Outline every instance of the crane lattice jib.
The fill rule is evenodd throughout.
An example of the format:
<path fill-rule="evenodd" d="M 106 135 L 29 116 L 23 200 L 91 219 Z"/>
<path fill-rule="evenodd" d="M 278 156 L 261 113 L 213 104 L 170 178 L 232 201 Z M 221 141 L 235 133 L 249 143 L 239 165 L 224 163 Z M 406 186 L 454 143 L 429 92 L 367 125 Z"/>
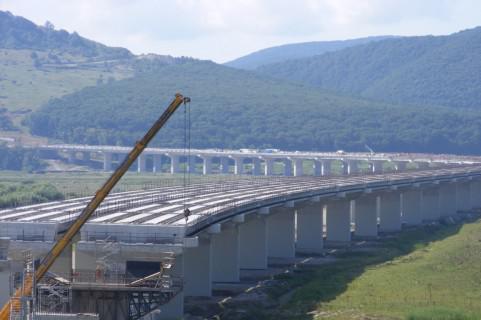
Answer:
<path fill-rule="evenodd" d="M 173 101 L 140 141 L 138 141 L 119 167 L 114 172 L 104 184 L 95 194 L 88 204 L 70 226 L 60 239 L 55 242 L 52 248 L 43 259 L 37 268 L 35 274 L 36 281 L 40 280 L 72 240 L 118 182 L 155 136 L 181 104 L 189 102 L 191 98 L 183 97 L 181 94 L 177 93 Z M 21 299 L 18 298 L 31 294 L 32 288 L 32 281 L 28 281 L 29 285 L 17 290 L 11 300 L 4 305 L 0 312 L 0 320 L 9 320 L 12 304 L 19 304 Z"/>

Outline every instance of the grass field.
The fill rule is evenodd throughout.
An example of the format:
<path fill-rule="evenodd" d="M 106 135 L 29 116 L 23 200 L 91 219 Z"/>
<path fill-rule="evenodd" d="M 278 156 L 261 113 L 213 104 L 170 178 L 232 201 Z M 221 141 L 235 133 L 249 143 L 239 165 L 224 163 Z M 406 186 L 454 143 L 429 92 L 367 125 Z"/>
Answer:
<path fill-rule="evenodd" d="M 377 250 L 337 254 L 339 261 L 298 277 L 286 280 L 296 282 L 302 281 L 302 285 L 297 289 L 291 299 L 272 319 L 333 319 L 344 320 L 357 319 L 462 320 L 481 319 L 481 220 L 463 225 L 433 226 L 403 232 L 398 237 L 383 242 Z"/>

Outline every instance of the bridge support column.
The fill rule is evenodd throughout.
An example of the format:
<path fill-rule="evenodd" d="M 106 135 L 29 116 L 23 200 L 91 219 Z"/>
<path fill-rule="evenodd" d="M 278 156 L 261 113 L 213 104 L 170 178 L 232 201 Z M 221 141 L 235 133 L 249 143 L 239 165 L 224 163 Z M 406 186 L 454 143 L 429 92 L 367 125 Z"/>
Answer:
<path fill-rule="evenodd" d="M 471 198 L 470 183 L 468 182 L 460 182 L 458 183 L 457 184 L 457 207 L 458 211 L 467 211 L 471 209 L 472 209 L 471 202 Z"/>
<path fill-rule="evenodd" d="M 180 173 L 181 171 L 179 167 L 179 156 L 174 155 L 170 155 L 172 156 L 169 156 L 171 160 L 170 169 L 171 174 L 173 174 Z"/>
<path fill-rule="evenodd" d="M 191 155 L 186 157 L 186 164 L 188 172 L 191 173 L 196 173 L 196 157 Z"/>
<path fill-rule="evenodd" d="M 303 171 L 303 159 L 295 159 L 294 161 L 293 159 L 294 176 L 302 176 L 304 174 Z"/>
<path fill-rule="evenodd" d="M 331 168 L 332 160 L 326 159 L 321 161 L 321 175 L 324 176 L 330 176 L 331 174 Z"/>
<path fill-rule="evenodd" d="M 245 222 L 239 225 L 240 249 L 240 269 L 267 269 L 267 225 L 266 220 L 258 215 L 252 214 L 246 218 Z"/>
<path fill-rule="evenodd" d="M 385 232 L 393 232 L 401 230 L 401 206 L 400 193 L 397 191 L 390 192 L 385 192 L 380 195 L 380 231 Z"/>
<path fill-rule="evenodd" d="M 252 174 L 255 176 L 257 176 L 261 175 L 261 162 L 259 158 L 253 158 L 252 161 Z"/>
<path fill-rule="evenodd" d="M 265 173 L 264 171 L 265 176 L 270 176 L 274 175 L 274 159 L 266 159 L 264 160 L 265 164 Z"/>
<path fill-rule="evenodd" d="M 423 217 L 421 209 L 422 203 L 422 192 L 418 189 L 413 189 L 403 192 L 402 197 L 402 206 L 403 222 L 409 225 L 413 225 L 413 226 L 422 224 Z"/>
<path fill-rule="evenodd" d="M 377 206 L 377 195 L 367 194 L 369 195 L 364 195 L 359 198 L 355 200 L 355 229 L 354 234 L 359 237 L 365 237 L 369 238 L 378 236 Z"/>
<path fill-rule="evenodd" d="M 223 174 L 228 174 L 229 172 L 229 158 L 223 157 L 221 157 L 220 160 L 220 172 Z"/>
<path fill-rule="evenodd" d="M 211 240 L 209 239 L 199 238 L 199 243 L 197 247 L 193 248 L 184 248 L 184 292 L 185 296 L 201 296 L 210 297 L 212 294 L 212 259 Z"/>
<path fill-rule="evenodd" d="M 380 160 L 374 160 L 370 162 L 371 168 L 372 173 L 376 174 L 378 173 L 382 173 L 383 171 L 383 167 L 384 161 Z"/>
<path fill-rule="evenodd" d="M 267 229 L 268 257 L 277 258 L 291 258 L 295 257 L 295 209 L 293 207 L 281 207 L 271 208 L 271 213 L 267 218 Z"/>
<path fill-rule="evenodd" d="M 406 169 L 407 164 L 406 162 L 398 161 L 399 162 L 395 162 L 395 170 L 398 171 L 405 171 Z"/>
<path fill-rule="evenodd" d="M 440 188 L 436 187 L 423 188 L 423 197 L 422 206 L 423 220 L 428 221 L 434 221 L 440 219 L 439 200 L 439 189 Z"/>
<path fill-rule="evenodd" d="M 138 157 L 137 168 L 137 172 L 142 173 L 146 171 L 146 157 L 145 155 L 141 155 Z"/>
<path fill-rule="evenodd" d="M 107 152 L 104 152 L 103 155 L 103 170 L 106 171 L 111 171 L 112 169 L 112 154 Z"/>
<path fill-rule="evenodd" d="M 154 154 L 156 155 L 153 155 L 153 172 L 157 173 L 161 173 L 162 171 L 162 155 L 158 154 Z"/>
<path fill-rule="evenodd" d="M 212 173 L 212 158 L 210 157 L 204 156 L 206 157 L 202 157 L 203 163 L 203 175 L 208 175 Z"/>
<path fill-rule="evenodd" d="M 297 228 L 296 233 L 297 237 L 296 248 L 297 252 L 304 253 L 319 253 L 323 252 L 323 211 L 324 205 L 320 202 L 309 201 L 308 203 L 300 207 L 296 211 Z"/>
<path fill-rule="evenodd" d="M 91 160 L 91 156 L 90 152 L 83 152 L 82 155 L 82 160 L 85 162 L 89 162 Z"/>
<path fill-rule="evenodd" d="M 477 180 L 471 182 L 471 194 L 470 199 L 471 197 L 471 204 L 473 208 L 477 208 L 481 207 L 481 181 Z"/>
<path fill-rule="evenodd" d="M 355 174 L 359 172 L 359 162 L 355 160 L 351 160 L 347 161 L 347 174 L 350 175 Z"/>
<path fill-rule="evenodd" d="M 238 282 L 240 278 L 239 232 L 237 226 L 229 226 L 223 225 L 220 233 L 212 235 L 212 278 L 214 282 Z"/>
<path fill-rule="evenodd" d="M 74 164 L 76 160 L 76 152 L 74 151 L 69 151 L 67 155 L 68 155 L 68 163 L 70 164 Z"/>
<path fill-rule="evenodd" d="M 322 162 L 316 159 L 314 160 L 313 161 L 313 176 L 321 176 L 322 172 Z"/>
<path fill-rule="evenodd" d="M 446 183 L 439 186 L 439 209 L 441 217 L 446 217 L 455 215 L 457 210 L 456 205 L 456 185 L 452 183 Z"/>
<path fill-rule="evenodd" d="M 239 175 L 245 174 L 244 173 L 244 158 L 237 157 L 235 158 L 234 159 L 235 162 L 234 167 L 234 174 Z"/>
<path fill-rule="evenodd" d="M 283 161 L 284 165 L 284 176 L 291 176 L 293 175 L 292 170 L 292 161 L 288 159 L 284 159 Z"/>
<path fill-rule="evenodd" d="M 346 199 L 340 199 L 338 200 L 333 200 L 329 201 L 326 205 L 326 227 L 327 233 L 326 240 L 329 242 L 349 242 L 351 239 L 351 207 L 350 200 Z"/>

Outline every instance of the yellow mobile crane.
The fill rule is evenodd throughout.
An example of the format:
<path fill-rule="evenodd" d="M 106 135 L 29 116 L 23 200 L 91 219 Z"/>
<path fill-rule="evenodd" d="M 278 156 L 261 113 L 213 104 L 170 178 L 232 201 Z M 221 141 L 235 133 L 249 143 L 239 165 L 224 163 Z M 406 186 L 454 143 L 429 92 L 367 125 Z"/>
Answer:
<path fill-rule="evenodd" d="M 70 226 L 60 239 L 55 242 L 52 248 L 40 263 L 35 272 L 35 280 L 37 281 L 41 279 L 83 226 L 118 182 L 156 134 L 165 124 L 182 103 L 190 102 L 190 98 L 181 96 L 178 92 L 173 101 L 140 141 L 138 141 L 125 159 L 99 190 L 95 194 L 88 204 Z M 0 320 L 9 320 L 11 307 L 19 308 L 20 298 L 31 294 L 33 287 L 33 279 L 28 279 L 22 288 L 17 289 L 11 300 L 4 305 L 0 312 Z"/>

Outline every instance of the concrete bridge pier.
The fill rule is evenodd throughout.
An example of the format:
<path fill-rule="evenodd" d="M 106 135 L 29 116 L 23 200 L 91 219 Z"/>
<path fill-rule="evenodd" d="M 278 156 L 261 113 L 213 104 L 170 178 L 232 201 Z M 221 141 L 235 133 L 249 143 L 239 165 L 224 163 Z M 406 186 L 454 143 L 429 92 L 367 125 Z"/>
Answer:
<path fill-rule="evenodd" d="M 324 204 L 320 202 L 320 198 L 314 198 L 313 200 L 307 201 L 301 205 L 296 207 L 296 251 L 302 253 L 319 253 L 323 252 L 323 216 Z"/>
<path fill-rule="evenodd" d="M 146 156 L 141 154 L 138 158 L 137 163 L 137 172 L 140 173 L 146 172 Z"/>
<path fill-rule="evenodd" d="M 274 175 L 274 159 L 264 159 L 265 166 L 264 167 L 264 175 L 266 176 L 270 176 Z"/>
<path fill-rule="evenodd" d="M 471 204 L 474 208 L 478 208 L 481 207 L 481 181 L 477 180 L 475 180 L 471 182 L 471 189 L 470 187 L 471 193 L 470 197 L 471 199 Z"/>
<path fill-rule="evenodd" d="M 240 243 L 240 269 L 251 269 L 260 270 L 267 269 L 267 258 L 268 254 L 267 237 L 267 223 L 265 218 L 260 214 L 255 213 L 247 216 L 245 222 L 239 225 Z"/>
<path fill-rule="evenodd" d="M 171 300 L 167 303 L 160 306 L 161 311 L 158 319 L 163 320 L 171 320 L 182 319 L 184 315 L 184 298 L 185 294 L 183 290 L 182 290 Z M 183 254 L 175 256 L 175 262 L 172 269 L 169 270 L 169 274 L 175 277 L 179 277 L 181 280 L 185 273 L 186 262 Z"/>
<path fill-rule="evenodd" d="M 74 151 L 69 151 L 67 152 L 68 162 L 70 164 L 74 164 L 76 160 L 76 152 Z"/>
<path fill-rule="evenodd" d="M 213 282 L 239 282 L 240 278 L 240 246 L 238 226 L 232 223 L 226 223 L 222 225 L 220 233 L 213 234 L 211 239 L 212 249 L 212 278 Z"/>
<path fill-rule="evenodd" d="M 396 190 L 391 191 L 382 193 L 380 196 L 380 225 L 379 230 L 383 232 L 395 232 L 401 230 L 401 201 L 400 192 Z"/>
<path fill-rule="evenodd" d="M 288 202 L 282 207 L 277 207 L 271 208 L 271 213 L 267 218 L 267 235 L 268 257 L 273 258 L 291 258 L 295 257 L 295 210 L 293 202 Z"/>
<path fill-rule="evenodd" d="M 197 247 L 188 248 L 184 248 L 184 286 L 183 288 L 185 296 L 199 296 L 210 297 L 212 294 L 212 257 L 213 253 L 211 243 L 209 236 L 199 236 Z"/>
<path fill-rule="evenodd" d="M 406 171 L 407 167 L 407 162 L 399 161 L 397 161 L 394 163 L 395 167 L 395 171 Z"/>
<path fill-rule="evenodd" d="M 416 226 L 421 225 L 423 220 L 422 209 L 422 191 L 418 188 L 412 188 L 402 193 L 402 214 L 403 222 L 407 225 Z"/>
<path fill-rule="evenodd" d="M 355 200 L 355 216 L 354 214 L 355 222 L 355 236 L 365 238 L 374 238 L 378 236 L 377 205 L 377 195 L 368 193 L 361 196 Z"/>
<path fill-rule="evenodd" d="M 283 159 L 284 167 L 284 176 L 291 176 L 293 175 L 292 168 L 292 161 L 288 159 Z"/>
<path fill-rule="evenodd" d="M 161 173 L 162 171 L 162 155 L 158 154 L 154 154 L 156 155 L 153 155 L 153 172 L 156 173 Z"/>
<path fill-rule="evenodd" d="M 355 160 L 350 160 L 348 161 L 347 162 L 347 170 L 346 174 L 350 175 L 357 174 L 359 171 L 359 161 Z"/>
<path fill-rule="evenodd" d="M 326 224 L 326 240 L 328 244 L 332 244 L 347 243 L 351 241 L 351 205 L 350 200 L 345 198 L 345 195 L 340 195 L 340 198 L 336 199 L 329 200 L 326 204 L 326 216 L 325 220 Z"/>
<path fill-rule="evenodd" d="M 440 213 L 439 198 L 439 187 L 427 187 L 423 189 L 422 213 L 424 221 L 434 221 L 439 219 L 441 215 Z"/>
<path fill-rule="evenodd" d="M 103 155 L 103 170 L 106 171 L 112 171 L 112 153 L 104 152 Z"/>
<path fill-rule="evenodd" d="M 325 159 L 321 161 L 321 175 L 324 176 L 330 176 L 331 174 L 332 162 L 333 161 L 329 159 Z"/>
<path fill-rule="evenodd" d="M 316 159 L 314 159 L 313 162 L 313 176 L 321 176 L 322 172 L 322 164 L 320 160 Z"/>
<path fill-rule="evenodd" d="M 294 176 L 301 176 L 304 174 L 303 165 L 303 159 L 295 159 L 291 162 L 293 162 Z"/>
<path fill-rule="evenodd" d="M 456 185 L 453 183 L 442 183 L 439 188 L 439 208 L 441 217 L 446 217 L 450 216 L 455 215 L 457 211 L 456 200 Z"/>
<path fill-rule="evenodd" d="M 371 172 L 375 174 L 382 173 L 383 171 L 383 167 L 384 161 L 382 160 L 374 160 L 370 162 L 371 170 Z"/>
<path fill-rule="evenodd" d="M 235 157 L 234 160 L 234 174 L 239 175 L 245 174 L 244 173 L 244 158 L 242 157 Z"/>
<path fill-rule="evenodd" d="M 229 174 L 230 170 L 229 165 L 229 158 L 225 157 L 220 157 L 220 172 L 223 174 Z"/>
<path fill-rule="evenodd" d="M 174 174 L 181 173 L 181 171 L 179 165 L 179 159 L 180 157 L 176 155 L 171 155 L 169 156 L 171 161 L 170 166 L 170 170 L 171 174 Z"/>
<path fill-rule="evenodd" d="M 212 157 L 206 156 L 202 156 L 204 157 L 201 157 L 203 161 L 203 175 L 208 175 L 212 173 Z"/>
<path fill-rule="evenodd" d="M 252 175 L 256 176 L 260 176 L 261 174 L 261 162 L 259 158 L 253 158 L 252 161 Z"/>
<path fill-rule="evenodd" d="M 457 185 L 457 210 L 460 211 L 467 211 L 471 209 L 472 209 L 471 202 L 471 182 L 458 182 Z"/>

